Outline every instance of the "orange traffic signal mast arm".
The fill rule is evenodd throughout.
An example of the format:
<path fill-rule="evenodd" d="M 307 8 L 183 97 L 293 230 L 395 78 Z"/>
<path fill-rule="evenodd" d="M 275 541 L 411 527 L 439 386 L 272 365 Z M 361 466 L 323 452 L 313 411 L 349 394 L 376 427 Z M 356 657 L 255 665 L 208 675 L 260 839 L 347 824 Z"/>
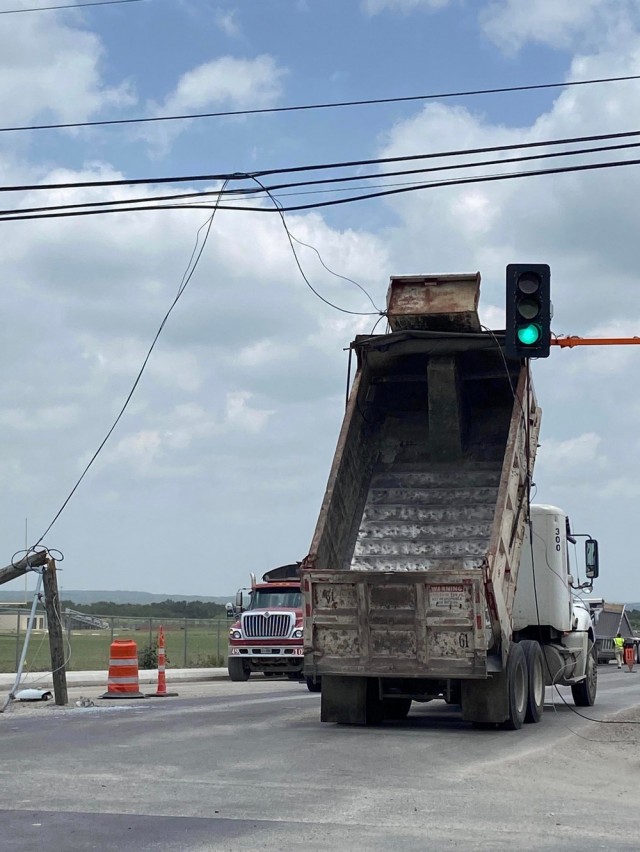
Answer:
<path fill-rule="evenodd" d="M 640 344 L 640 337 L 612 338 L 584 338 L 577 336 L 567 336 L 562 338 L 554 337 L 550 340 L 551 345 L 556 345 L 564 348 L 568 347 L 581 346 L 612 345 L 629 345 Z"/>

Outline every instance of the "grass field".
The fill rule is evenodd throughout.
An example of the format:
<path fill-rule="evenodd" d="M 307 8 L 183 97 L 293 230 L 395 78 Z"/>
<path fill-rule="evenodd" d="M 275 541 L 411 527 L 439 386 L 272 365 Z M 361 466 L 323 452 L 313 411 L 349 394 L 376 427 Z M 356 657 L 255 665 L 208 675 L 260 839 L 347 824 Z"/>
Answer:
<path fill-rule="evenodd" d="M 226 666 L 226 656 L 228 623 L 226 619 L 216 622 L 207 622 L 205 627 L 190 622 L 185 629 L 182 623 L 176 625 L 164 624 L 167 664 L 169 668 Z M 69 641 L 66 652 L 69 657 L 67 671 L 107 670 L 112 633 L 110 629 L 65 632 L 65 642 Z M 26 660 L 25 671 L 46 671 L 50 669 L 50 657 L 48 635 L 46 631 L 33 631 Z M 0 633 L 0 672 L 15 672 L 24 639 L 24 632 L 17 638 L 15 633 Z M 153 642 L 157 639 L 157 625 L 152 625 L 150 634 L 148 623 L 143 627 L 132 629 L 114 628 L 113 635 L 114 639 L 132 639 L 136 642 L 139 654 Z"/>

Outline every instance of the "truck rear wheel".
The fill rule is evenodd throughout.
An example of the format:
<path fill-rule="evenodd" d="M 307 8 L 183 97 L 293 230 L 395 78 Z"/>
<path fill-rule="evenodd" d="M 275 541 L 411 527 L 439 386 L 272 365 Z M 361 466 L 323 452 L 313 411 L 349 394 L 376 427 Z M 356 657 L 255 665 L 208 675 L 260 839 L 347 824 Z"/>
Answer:
<path fill-rule="evenodd" d="M 580 682 L 571 686 L 572 694 L 575 705 L 581 707 L 593 706 L 595 702 L 597 687 L 597 653 L 593 645 L 591 652 L 588 654 L 586 667 L 585 678 Z"/>
<path fill-rule="evenodd" d="M 539 722 L 543 712 L 545 686 L 543 653 L 540 644 L 534 640 L 524 640 L 519 643 L 524 653 L 527 668 L 528 694 L 526 708 L 525 721 L 535 723 Z"/>
<path fill-rule="evenodd" d="M 310 692 L 316 693 L 321 691 L 321 682 L 320 678 L 315 678 L 315 680 L 312 676 L 308 676 L 305 678 L 307 687 Z"/>
<path fill-rule="evenodd" d="M 383 720 L 383 703 L 379 695 L 379 684 L 377 678 L 345 676 L 322 675 L 321 702 L 321 721 L 343 724 L 367 726 L 380 724 Z"/>
<path fill-rule="evenodd" d="M 385 720 L 405 720 L 411 708 L 412 699 L 408 698 L 385 698 L 383 701 L 383 715 Z"/>
<path fill-rule="evenodd" d="M 244 667 L 243 660 L 232 658 L 228 660 L 228 669 L 230 680 L 234 682 L 247 681 L 250 676 L 250 672 Z"/>
<path fill-rule="evenodd" d="M 521 728 L 525 720 L 528 702 L 528 681 L 527 666 L 524 651 L 520 644 L 512 642 L 509 651 L 506 670 L 509 713 L 508 718 L 502 723 L 501 728 L 509 730 L 516 730 Z"/>

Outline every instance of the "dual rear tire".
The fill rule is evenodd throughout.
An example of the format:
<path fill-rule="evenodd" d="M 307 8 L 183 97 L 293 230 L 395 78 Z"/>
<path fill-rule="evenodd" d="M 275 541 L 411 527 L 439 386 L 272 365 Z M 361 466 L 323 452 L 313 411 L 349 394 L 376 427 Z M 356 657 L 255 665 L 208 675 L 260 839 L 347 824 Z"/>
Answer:
<path fill-rule="evenodd" d="M 545 685 L 543 652 L 539 643 L 533 640 L 523 640 L 519 644 L 524 653 L 527 670 L 528 691 L 525 722 L 534 723 L 539 722 L 543 712 L 544 704 Z"/>
<path fill-rule="evenodd" d="M 511 643 L 507 659 L 506 669 L 501 679 L 492 686 L 487 685 L 487 689 L 494 691 L 484 695 L 476 710 L 471 717 L 474 726 L 481 728 L 493 728 L 497 726 L 505 730 L 518 730 L 527 722 L 534 723 L 540 721 L 544 706 L 545 679 L 544 674 L 544 659 L 542 649 L 539 643 L 533 640 L 523 640 Z M 499 721 L 498 705 L 506 716 Z"/>
<path fill-rule="evenodd" d="M 534 640 L 523 640 L 517 643 L 512 643 L 509 652 L 507 664 L 507 685 L 509 705 L 509 718 L 503 723 L 502 728 L 513 730 L 520 729 L 525 722 L 532 723 L 539 722 L 543 712 L 545 686 L 543 653 L 540 644 Z"/>

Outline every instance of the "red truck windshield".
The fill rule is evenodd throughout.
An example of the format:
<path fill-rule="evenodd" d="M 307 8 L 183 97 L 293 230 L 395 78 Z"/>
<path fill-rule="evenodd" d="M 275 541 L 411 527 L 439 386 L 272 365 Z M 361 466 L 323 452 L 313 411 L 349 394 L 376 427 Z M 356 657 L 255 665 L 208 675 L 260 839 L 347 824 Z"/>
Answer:
<path fill-rule="evenodd" d="M 256 589 L 253 593 L 248 609 L 269 609 L 278 607 L 293 608 L 302 608 L 301 591 L 289 588 L 275 588 L 273 589 Z"/>

